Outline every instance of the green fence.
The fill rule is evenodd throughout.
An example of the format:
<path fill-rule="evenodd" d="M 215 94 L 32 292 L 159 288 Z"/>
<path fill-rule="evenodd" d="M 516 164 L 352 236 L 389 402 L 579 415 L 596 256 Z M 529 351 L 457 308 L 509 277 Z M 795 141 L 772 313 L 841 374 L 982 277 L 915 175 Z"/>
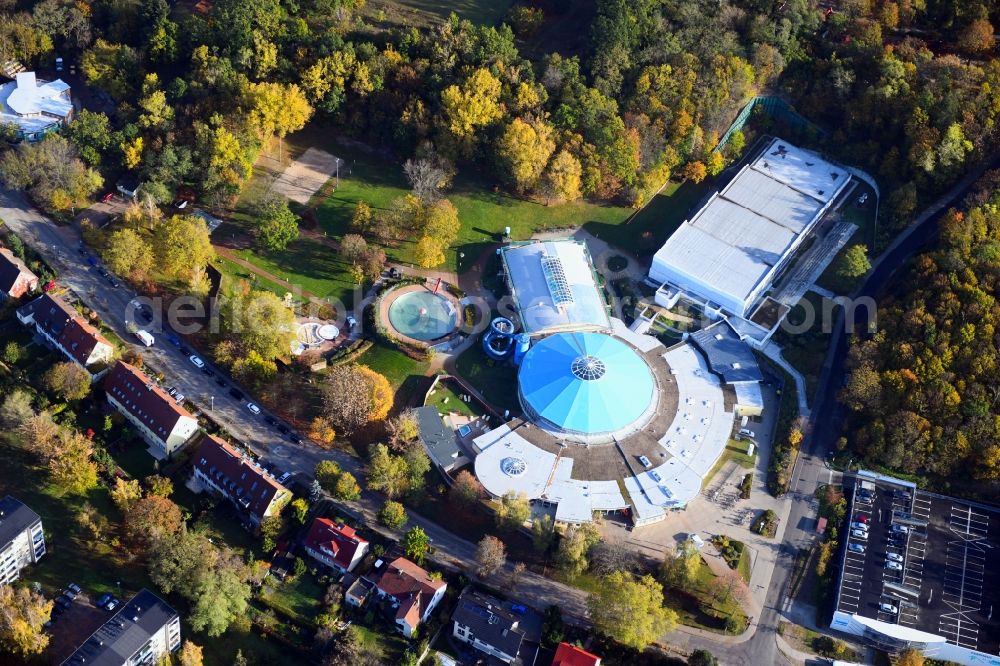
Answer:
<path fill-rule="evenodd" d="M 822 129 L 795 111 L 793 107 L 783 99 L 775 96 L 764 95 L 754 97 L 740 112 L 719 142 L 717 149 L 722 149 L 729 141 L 733 133 L 742 130 L 754 111 L 759 108 L 762 112 L 783 123 L 804 131 L 813 131 L 820 135 L 826 135 Z"/>

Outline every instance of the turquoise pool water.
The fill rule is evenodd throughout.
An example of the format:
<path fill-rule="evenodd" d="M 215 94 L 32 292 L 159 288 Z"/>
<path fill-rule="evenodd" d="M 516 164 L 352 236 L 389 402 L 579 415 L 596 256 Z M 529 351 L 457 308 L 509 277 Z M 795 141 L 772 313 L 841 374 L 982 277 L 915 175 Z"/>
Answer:
<path fill-rule="evenodd" d="M 389 307 L 388 314 L 391 325 L 401 334 L 411 338 L 423 341 L 430 341 L 447 335 L 455 329 L 457 322 L 457 313 L 452 303 L 444 297 L 428 291 L 415 291 L 399 296 Z"/>

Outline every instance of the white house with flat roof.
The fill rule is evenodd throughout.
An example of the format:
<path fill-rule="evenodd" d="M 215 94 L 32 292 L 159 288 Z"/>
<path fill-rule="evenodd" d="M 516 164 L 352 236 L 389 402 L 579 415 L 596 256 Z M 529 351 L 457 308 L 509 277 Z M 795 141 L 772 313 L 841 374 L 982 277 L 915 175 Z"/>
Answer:
<path fill-rule="evenodd" d="M 73 108 L 69 84 L 59 79 L 47 82 L 36 79 L 35 72 L 22 72 L 17 74 L 15 80 L 0 85 L 0 124 L 11 124 L 17 127 L 19 137 L 29 141 L 39 140 L 48 133 L 66 124 L 73 118 Z"/>
<path fill-rule="evenodd" d="M 716 194 L 690 219 L 681 224 L 654 257 L 649 273 L 650 282 L 669 285 L 692 300 L 743 317 L 757 304 L 850 181 L 848 169 L 827 162 L 814 153 L 794 146 L 776 137 L 753 163 L 744 166 L 728 185 Z"/>

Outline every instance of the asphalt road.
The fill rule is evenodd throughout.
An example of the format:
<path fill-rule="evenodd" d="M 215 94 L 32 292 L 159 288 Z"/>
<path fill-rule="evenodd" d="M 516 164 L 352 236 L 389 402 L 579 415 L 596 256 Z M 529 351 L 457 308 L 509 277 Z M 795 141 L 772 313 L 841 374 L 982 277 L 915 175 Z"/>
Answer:
<path fill-rule="evenodd" d="M 364 472 L 361 460 L 342 451 L 321 449 L 305 440 L 300 446 L 284 438 L 264 421 L 267 411 L 256 417 L 247 410 L 245 401 L 237 400 L 192 364 L 187 355 L 166 340 L 161 313 L 156 313 L 153 324 L 140 326 L 152 332 L 156 340 L 154 347 L 143 347 L 126 328 L 127 321 L 135 321 L 134 309 L 128 305 L 137 295 L 123 281 L 114 289 L 79 252 L 80 236 L 74 229 L 56 225 L 34 209 L 23 194 L 0 189 L 0 216 L 19 237 L 46 258 L 58 273 L 57 282 L 71 289 L 85 304 L 98 312 L 105 323 L 142 354 L 146 365 L 164 374 L 164 385 L 177 387 L 194 404 L 261 457 L 281 470 L 293 472 L 298 480 L 310 483 L 316 463 L 330 458 L 361 480 Z M 542 610 L 554 603 L 560 605 L 565 616 L 586 622 L 586 596 L 582 591 L 526 571 L 521 577 L 515 595 L 522 601 Z M 412 514 L 406 527 L 421 526 L 431 538 L 436 560 L 445 566 L 467 570 L 474 568 L 476 546 L 435 523 Z M 395 538 L 399 536 L 377 525 L 376 514 L 386 499 L 380 494 L 365 490 L 360 500 L 346 505 L 367 525 Z M 512 567 L 512 563 L 487 581 L 502 589 L 509 588 L 508 580 Z M 240 389 L 249 400 L 254 400 L 247 390 Z M 218 369 L 209 366 L 218 377 Z"/>

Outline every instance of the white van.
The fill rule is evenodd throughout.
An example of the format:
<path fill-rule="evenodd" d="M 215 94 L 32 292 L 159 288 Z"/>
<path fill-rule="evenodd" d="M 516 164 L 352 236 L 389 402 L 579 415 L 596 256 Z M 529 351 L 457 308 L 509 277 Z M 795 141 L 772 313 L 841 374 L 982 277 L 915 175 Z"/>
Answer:
<path fill-rule="evenodd" d="M 146 346 L 149 347 L 153 346 L 155 339 L 149 332 L 139 329 L 135 334 L 138 339 Z"/>

